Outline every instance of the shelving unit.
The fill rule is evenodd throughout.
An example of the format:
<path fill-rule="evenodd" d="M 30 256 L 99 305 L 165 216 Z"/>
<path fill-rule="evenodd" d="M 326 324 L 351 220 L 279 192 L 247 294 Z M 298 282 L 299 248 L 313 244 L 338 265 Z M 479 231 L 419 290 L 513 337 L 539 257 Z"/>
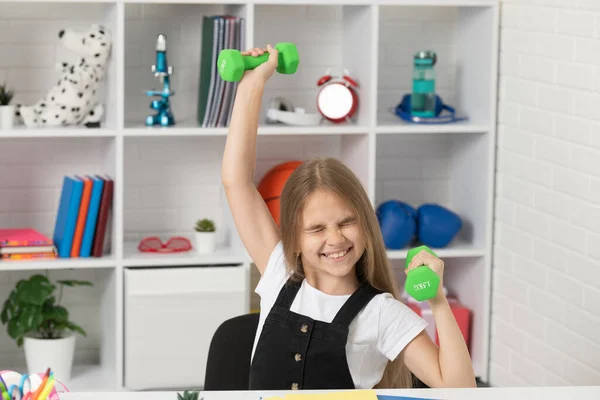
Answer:
<path fill-rule="evenodd" d="M 209 279 L 224 271 L 218 265 L 232 266 L 234 300 L 222 314 L 207 294 L 201 294 L 207 306 L 200 314 L 213 318 L 209 324 L 168 328 L 175 341 L 201 333 L 203 353 L 217 321 L 228 317 L 227 312 L 248 312 L 254 288 L 250 278 L 253 266 L 237 237 L 220 184 L 220 165 L 228 128 L 199 128 L 195 122 L 203 15 L 232 14 L 246 19 L 246 48 L 284 41 L 296 42 L 302 59 L 298 73 L 290 76 L 275 75 L 269 82 L 261 110 L 261 122 L 270 98 L 283 95 L 309 112 L 315 112 L 316 81 L 329 68 L 347 68 L 360 84 L 360 105 L 356 121 L 351 124 L 295 127 L 260 125 L 258 143 L 257 182 L 271 166 L 284 161 L 323 155 L 339 157 L 358 174 L 375 206 L 392 198 L 418 205 L 436 201 L 461 214 L 466 227 L 448 248 L 436 250 L 446 263 L 445 284 L 474 312 L 471 353 L 477 377 L 487 382 L 488 364 L 496 126 L 498 1 L 452 0 L 303 0 L 210 1 L 194 0 L 112 0 L 46 1 L 0 0 L 0 18 L 11 21 L 0 29 L 0 45 L 7 44 L 8 53 L 0 64 L 0 80 L 16 86 L 18 101 L 32 103 L 51 87 L 58 72 L 52 69 L 53 54 L 59 54 L 58 29 L 79 29 L 94 22 L 106 25 L 114 39 L 110 69 L 106 79 L 107 116 L 101 128 L 27 129 L 20 126 L 0 133 L 0 165 L 5 169 L 0 179 L 0 226 L 31 226 L 51 236 L 63 174 L 105 173 L 115 179 L 110 252 L 106 257 L 0 264 L 0 296 L 6 295 L 19 276 L 48 269 L 52 275 L 91 272 L 99 289 L 93 293 L 98 303 L 80 314 L 95 340 L 79 340 L 71 390 L 114 390 L 143 387 L 145 383 L 128 384 L 127 363 L 157 362 L 156 358 L 139 359 L 127 346 L 128 273 L 143 282 L 156 274 L 183 274 L 188 266 Z M 465 123 L 426 126 L 406 124 L 389 112 L 411 88 L 412 54 L 429 47 L 438 53 L 438 92 L 444 101 L 471 118 Z M 168 61 L 173 67 L 173 107 L 177 125 L 169 128 L 146 128 L 143 122 L 151 100 L 142 91 L 160 86 L 151 73 L 157 34 L 167 33 Z M 199 254 L 151 255 L 137 253 L 136 244 L 145 236 L 190 236 L 196 218 L 213 217 L 219 230 L 219 251 L 207 257 Z M 0 358 L 24 370 L 22 354 L 2 331 L 0 335 Z M 191 374 L 172 384 L 197 386 L 204 377 L 204 358 L 197 358 Z M 403 266 L 406 250 L 388 251 L 400 285 L 404 284 Z M 190 355 L 182 353 L 180 361 L 160 365 L 160 370 L 179 371 Z M 129 327 L 139 333 L 142 326 Z"/>

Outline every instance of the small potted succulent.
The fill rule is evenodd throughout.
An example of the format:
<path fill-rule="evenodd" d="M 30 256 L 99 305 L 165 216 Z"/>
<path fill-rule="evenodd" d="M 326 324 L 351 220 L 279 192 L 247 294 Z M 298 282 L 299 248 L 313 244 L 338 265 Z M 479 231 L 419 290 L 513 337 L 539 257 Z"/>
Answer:
<path fill-rule="evenodd" d="M 216 230 L 214 222 L 211 219 L 205 218 L 197 221 L 195 227 L 195 247 L 197 252 L 202 253 L 210 253 L 214 252 L 216 245 Z"/>
<path fill-rule="evenodd" d="M 76 333 L 86 336 L 85 330 L 70 319 L 69 311 L 61 304 L 64 287 L 87 286 L 92 286 L 92 282 L 72 280 L 60 280 L 53 284 L 46 275 L 35 274 L 26 279 L 19 280 L 3 304 L 0 316 L 1 323 L 7 326 L 8 335 L 15 340 L 18 347 L 24 347 L 27 368 L 30 374 L 44 372 L 49 366 L 54 372 L 57 379 L 64 383 L 70 380 L 74 354 Z M 58 287 L 58 293 L 54 292 Z"/>
<path fill-rule="evenodd" d="M 8 88 L 6 84 L 2 84 L 0 87 L 0 129 L 11 129 L 14 123 L 14 119 L 15 107 L 11 102 L 14 96 L 14 92 L 12 89 Z"/>
<path fill-rule="evenodd" d="M 198 390 L 185 390 L 182 394 L 178 392 L 177 395 L 177 400 L 198 400 L 199 398 L 200 391 Z"/>

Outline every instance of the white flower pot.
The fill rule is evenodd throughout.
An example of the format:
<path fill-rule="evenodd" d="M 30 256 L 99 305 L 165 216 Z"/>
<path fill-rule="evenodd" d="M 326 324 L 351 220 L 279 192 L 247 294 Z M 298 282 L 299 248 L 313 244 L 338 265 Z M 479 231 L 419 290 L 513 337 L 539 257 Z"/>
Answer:
<path fill-rule="evenodd" d="M 198 253 L 211 253 L 215 251 L 216 245 L 216 232 L 199 232 L 195 231 L 195 248 Z"/>
<path fill-rule="evenodd" d="M 28 372 L 30 374 L 45 372 L 47 368 L 51 368 L 55 375 L 56 380 L 66 384 L 70 380 L 75 348 L 75 335 L 71 333 L 66 337 L 57 339 L 43 339 L 35 337 L 24 337 L 24 348 Z"/>
<path fill-rule="evenodd" d="M 14 122 L 14 114 L 15 110 L 14 105 L 0 105 L 0 129 L 12 129 Z"/>

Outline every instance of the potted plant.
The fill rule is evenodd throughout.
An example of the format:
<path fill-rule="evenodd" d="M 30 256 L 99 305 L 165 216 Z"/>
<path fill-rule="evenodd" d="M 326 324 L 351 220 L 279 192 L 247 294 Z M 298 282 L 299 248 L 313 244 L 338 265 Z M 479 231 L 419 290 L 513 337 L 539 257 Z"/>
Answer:
<path fill-rule="evenodd" d="M 198 220 L 195 226 L 195 243 L 196 251 L 200 253 L 209 253 L 214 252 L 216 245 L 216 230 L 214 222 L 211 219 L 206 218 Z"/>
<path fill-rule="evenodd" d="M 185 390 L 182 394 L 178 392 L 177 395 L 177 400 L 198 400 L 199 398 L 199 394 L 200 394 L 199 390 Z"/>
<path fill-rule="evenodd" d="M 10 337 L 15 340 L 18 347 L 24 347 L 27 369 L 30 374 L 42 372 L 49 368 L 53 370 L 57 379 L 64 383 L 70 379 L 75 347 L 75 336 L 76 332 L 86 337 L 86 331 L 69 319 L 69 311 L 61 304 L 64 286 L 93 286 L 89 281 L 65 280 L 58 280 L 58 297 L 55 293 L 57 285 L 50 282 L 47 276 L 35 274 L 26 279 L 19 280 L 3 304 L 0 320 L 3 325 L 7 325 L 7 330 Z"/>
<path fill-rule="evenodd" d="M 0 86 L 0 129 L 9 129 L 13 127 L 14 119 L 14 105 L 10 104 L 12 100 L 14 95 L 14 91 L 10 89 L 4 84 Z"/>

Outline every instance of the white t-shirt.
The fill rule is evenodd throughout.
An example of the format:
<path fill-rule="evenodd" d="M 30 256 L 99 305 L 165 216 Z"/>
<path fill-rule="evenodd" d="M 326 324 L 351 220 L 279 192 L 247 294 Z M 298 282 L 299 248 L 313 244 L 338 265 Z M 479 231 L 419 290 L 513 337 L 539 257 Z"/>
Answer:
<path fill-rule="evenodd" d="M 427 322 L 403 303 L 397 300 L 389 293 L 383 293 L 375 296 L 357 315 L 350 325 L 346 348 L 346 353 L 349 367 L 356 389 L 371 389 L 380 381 L 388 360 L 394 360 L 407 344 L 427 326 Z M 289 278 L 286 268 L 282 242 L 278 242 L 271 255 L 265 270 L 255 290 L 260 297 L 261 313 L 252 352 L 253 357 L 265 320 L 278 296 L 280 290 Z M 305 278 L 290 308 L 291 311 L 329 324 L 350 295 L 329 295 L 309 285 Z"/>

